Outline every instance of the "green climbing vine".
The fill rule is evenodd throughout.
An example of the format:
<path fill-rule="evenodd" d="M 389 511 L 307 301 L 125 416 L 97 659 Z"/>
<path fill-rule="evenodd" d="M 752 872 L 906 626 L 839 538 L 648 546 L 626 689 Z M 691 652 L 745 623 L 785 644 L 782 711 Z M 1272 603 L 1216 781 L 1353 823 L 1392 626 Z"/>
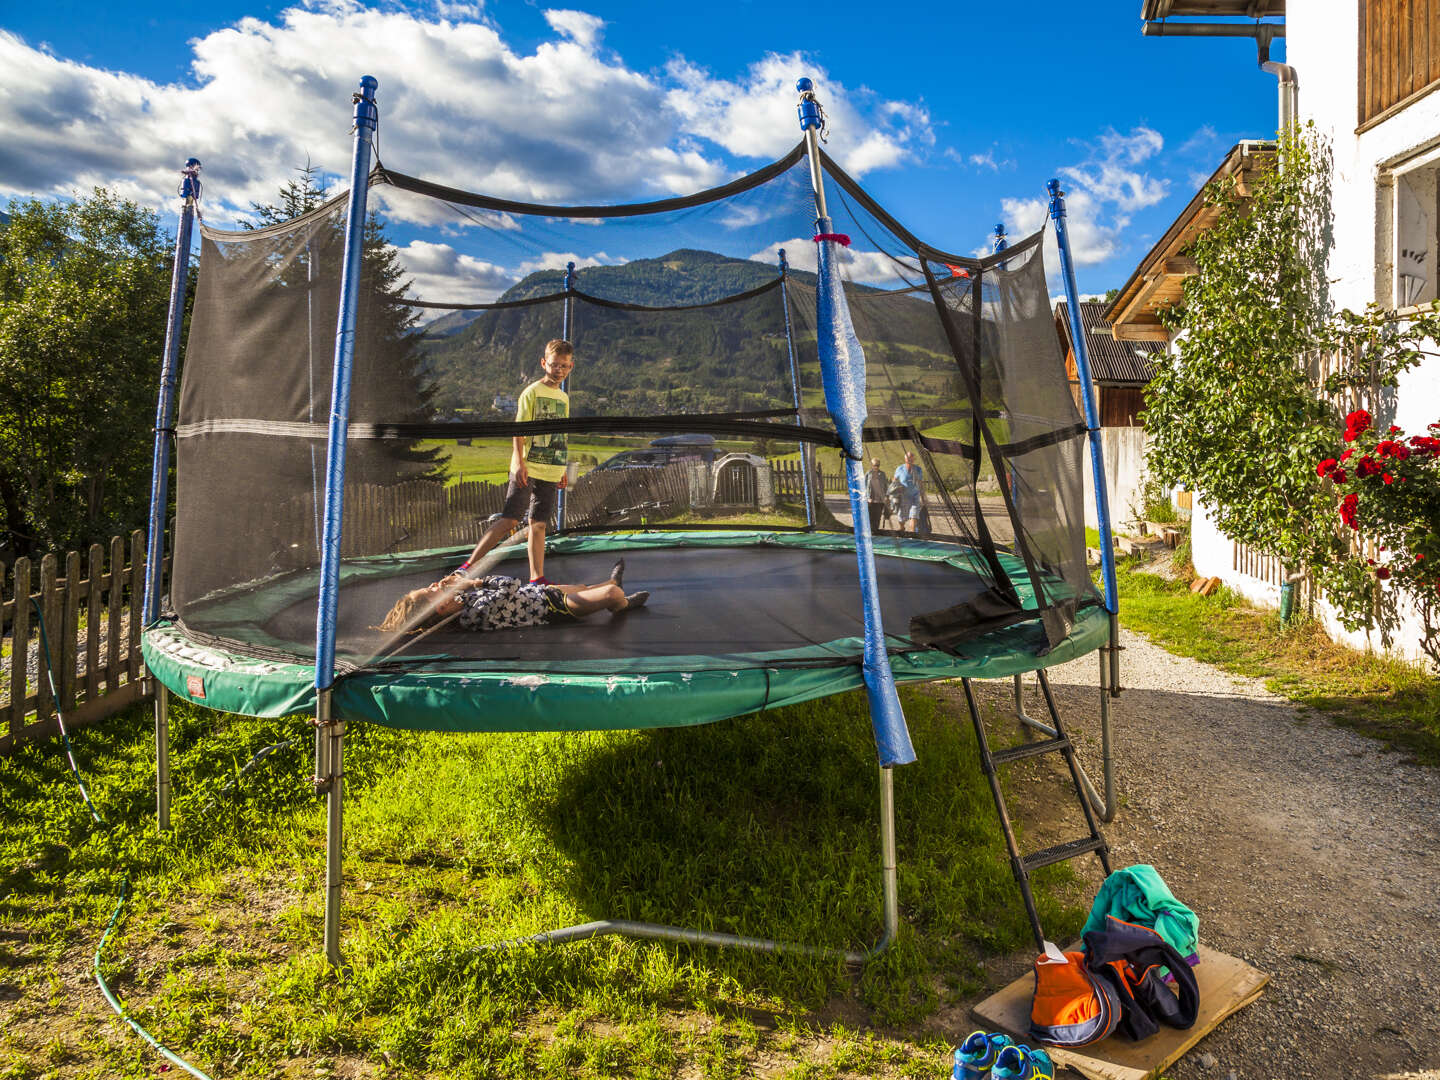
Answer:
<path fill-rule="evenodd" d="M 1316 462 L 1333 455 L 1343 419 L 1336 400 L 1393 389 L 1400 374 L 1421 361 L 1430 340 L 1440 335 L 1440 304 L 1401 321 L 1372 304 L 1364 313 L 1333 309 L 1325 267 L 1332 240 L 1329 143 L 1309 128 L 1282 137 L 1242 183 L 1233 176 L 1210 185 L 1204 201 L 1219 214 L 1189 249 L 1197 271 L 1186 280 L 1182 301 L 1161 316 L 1179 334 L 1175 350 L 1157 358 L 1157 374 L 1148 389 L 1144 420 L 1150 439 L 1147 467 L 1162 483 L 1186 487 L 1203 500 L 1222 532 L 1260 552 L 1278 557 L 1290 572 L 1323 589 L 1352 558 L 1349 531 L 1338 523 L 1335 485 L 1317 473 Z M 1324 376 L 1317 357 L 1343 358 Z M 1360 603 L 1350 588 L 1341 602 Z M 1347 614 L 1364 621 L 1358 608 Z"/>

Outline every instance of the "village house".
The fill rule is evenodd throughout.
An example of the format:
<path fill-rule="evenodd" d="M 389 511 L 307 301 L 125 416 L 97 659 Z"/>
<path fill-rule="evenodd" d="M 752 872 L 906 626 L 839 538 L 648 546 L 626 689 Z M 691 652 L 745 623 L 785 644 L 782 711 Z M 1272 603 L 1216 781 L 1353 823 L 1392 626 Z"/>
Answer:
<path fill-rule="evenodd" d="M 1333 244 L 1327 267 L 1333 306 L 1361 311 L 1373 301 L 1397 319 L 1437 298 L 1436 254 L 1440 212 L 1440 0 L 1354 0 L 1344 3 L 1286 5 L 1284 0 L 1144 0 L 1145 34 L 1257 38 L 1260 66 L 1278 79 L 1279 126 L 1312 124 L 1332 145 Z M 1185 249 L 1215 218 L 1198 191 L 1103 312 L 1117 341 L 1162 342 L 1183 357 L 1183 341 L 1177 343 L 1161 323 L 1157 312 L 1180 298 L 1185 278 L 1195 272 Z M 1197 499 L 1192 523 L 1192 556 L 1197 574 L 1216 576 L 1253 602 L 1275 606 L 1286 569 L 1223 536 Z M 1440 416 L 1440 358 L 1430 357 L 1402 377 L 1395 391 L 1366 402 L 1380 422 L 1420 433 Z M 1210 179 L 1236 174 L 1242 193 L 1248 175 L 1275 151 L 1273 142 L 1258 139 L 1234 145 Z M 1344 631 L 1323 601 L 1316 610 L 1334 636 L 1359 647 L 1379 647 L 1379 641 Z M 1201 18 L 1283 16 L 1285 24 L 1170 22 L 1169 18 Z M 1404 626 L 1393 651 L 1418 659 L 1418 627 Z M 1270 42 L 1284 34 L 1286 63 L 1269 60 Z"/>

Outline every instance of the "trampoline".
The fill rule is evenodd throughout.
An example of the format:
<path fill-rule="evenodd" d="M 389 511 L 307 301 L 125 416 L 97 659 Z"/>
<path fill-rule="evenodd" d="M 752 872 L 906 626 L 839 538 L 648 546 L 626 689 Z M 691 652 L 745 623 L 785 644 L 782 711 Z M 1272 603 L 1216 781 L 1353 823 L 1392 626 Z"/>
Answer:
<path fill-rule="evenodd" d="M 370 77 L 357 95 L 350 190 L 287 223 L 238 233 L 202 226 L 201 269 L 175 414 L 185 260 L 198 193 L 198 162 L 189 162 L 158 416 L 142 650 L 157 691 L 157 804 L 168 828 L 168 695 L 241 715 L 314 717 L 316 790 L 328 799 L 326 955 L 338 964 L 345 723 L 452 732 L 530 732 L 698 725 L 863 687 L 869 700 L 880 778 L 884 927 L 878 945 L 842 956 L 861 961 L 887 948 L 898 928 L 892 770 L 915 759 L 895 683 L 961 678 L 982 745 L 969 679 L 1014 677 L 1020 717 L 1065 744 L 1044 668 L 1099 650 L 1108 782 L 1107 678 L 1114 687 L 1114 585 L 1096 417 L 1084 355 L 1078 391 L 1068 381 L 1051 314 L 1040 232 L 982 258 L 936 247 L 911 234 L 819 148 L 823 116 L 808 79 L 799 83 L 802 142 L 779 160 L 710 192 L 614 205 L 536 205 L 461 189 L 371 162 L 378 112 Z M 653 596 L 642 610 L 520 630 L 474 633 L 446 625 L 416 636 L 377 629 L 394 600 L 455 570 L 500 506 L 511 445 L 561 446 L 569 477 L 544 546 L 551 581 L 601 582 L 622 555 L 628 584 Z M 864 479 L 870 460 L 918 463 L 925 531 L 870 533 Z M 513 393 L 535 377 L 539 351 L 555 336 L 575 343 L 569 413 L 516 422 Z M 616 933 L 773 950 L 838 951 L 677 927 L 603 922 L 536 935 L 545 943 Z M 1093 584 L 1085 557 L 1083 454 L 1088 443 L 1104 549 L 1105 593 Z M 455 265 L 486 270 L 451 281 L 407 276 L 402 254 L 464 243 Z M 160 574 L 171 443 L 177 455 L 173 571 L 167 593 Z M 528 577 L 524 543 L 500 545 L 474 571 Z M 1023 716 L 1019 675 L 1035 671 L 1055 727 Z M 1058 188 L 1051 201 L 1072 313 L 1076 308 Z M 1038 921 L 1012 837 L 1012 860 L 1038 936 Z M 722 478 L 723 462 L 744 461 L 744 484 Z"/>
<path fill-rule="evenodd" d="M 651 604 L 634 614 L 488 634 L 445 628 L 413 644 L 401 641 L 388 656 L 347 672 L 336 687 L 336 705 L 348 716 L 405 728 L 459 731 L 534 731 L 636 728 L 704 723 L 862 687 L 864 632 L 853 539 L 842 535 L 706 532 L 563 537 L 551 542 L 548 565 L 571 581 L 604 580 L 616 556 L 627 558 L 627 577 L 653 591 Z M 302 659 L 314 633 L 315 575 L 288 576 L 210 603 L 208 624 L 222 636 L 188 634 L 176 625 L 148 637 L 152 670 L 166 684 L 189 688 L 192 698 L 222 710 L 260 717 L 314 711 L 313 663 Z M 896 634 L 886 642 L 897 681 L 1009 676 L 1094 651 L 1109 633 L 1106 612 L 1094 604 L 1086 609 L 1059 648 L 1050 651 L 1038 621 L 1024 620 L 942 650 Z M 877 580 L 886 625 L 905 626 L 933 611 L 935 597 L 974 597 L 987 583 L 968 568 L 972 557 L 945 544 L 896 537 L 875 541 Z M 373 629 L 397 595 L 438 579 L 466 554 L 449 548 L 349 565 L 342 572 L 337 645 L 355 656 L 375 650 L 385 637 Z M 493 572 L 523 574 L 523 551 L 509 551 Z"/>

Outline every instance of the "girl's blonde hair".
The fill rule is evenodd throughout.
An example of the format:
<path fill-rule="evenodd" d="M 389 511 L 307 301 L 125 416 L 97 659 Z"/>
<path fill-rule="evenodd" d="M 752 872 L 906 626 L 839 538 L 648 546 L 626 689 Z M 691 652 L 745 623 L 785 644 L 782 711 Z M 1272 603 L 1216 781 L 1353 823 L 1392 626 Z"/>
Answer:
<path fill-rule="evenodd" d="M 412 626 L 411 622 L 416 616 L 422 614 L 430 603 L 424 590 L 415 590 L 402 596 L 390 610 L 377 628 L 382 631 L 393 632 L 404 630 L 408 632 L 417 632 L 432 620 L 435 613 L 431 611 L 428 617 L 423 617 Z"/>

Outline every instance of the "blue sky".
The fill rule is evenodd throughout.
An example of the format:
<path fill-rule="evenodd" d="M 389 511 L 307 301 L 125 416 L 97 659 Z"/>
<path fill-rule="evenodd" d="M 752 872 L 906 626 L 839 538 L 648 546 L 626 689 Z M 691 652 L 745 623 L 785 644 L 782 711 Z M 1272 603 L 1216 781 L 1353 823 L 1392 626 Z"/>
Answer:
<path fill-rule="evenodd" d="M 1045 180 L 1060 175 L 1068 192 L 1081 290 L 1119 286 L 1236 140 L 1273 135 L 1277 92 L 1248 39 L 1142 38 L 1138 2 L 793 6 L 743 1 L 713 6 L 604 2 L 564 8 L 507 0 L 394 4 L 221 2 L 203 6 L 77 3 L 64 12 L 37 4 L 0 10 L 0 57 L 8 76 L 0 90 L 0 195 L 56 197 L 100 183 L 168 212 L 176 167 L 190 153 L 206 161 L 208 219 L 221 224 L 270 194 L 305 157 L 337 174 L 348 171 L 349 92 L 363 72 L 381 78 L 381 145 L 388 165 L 444 182 L 537 201 L 584 202 L 652 198 L 706 187 L 762 165 L 796 141 L 793 78 L 810 74 L 833 120 L 830 149 L 897 218 L 921 236 L 951 250 L 977 250 L 998 220 L 1017 235 L 1039 226 Z M 416 277 L 473 272 L 459 252 L 439 253 L 432 246 L 411 251 Z"/>

